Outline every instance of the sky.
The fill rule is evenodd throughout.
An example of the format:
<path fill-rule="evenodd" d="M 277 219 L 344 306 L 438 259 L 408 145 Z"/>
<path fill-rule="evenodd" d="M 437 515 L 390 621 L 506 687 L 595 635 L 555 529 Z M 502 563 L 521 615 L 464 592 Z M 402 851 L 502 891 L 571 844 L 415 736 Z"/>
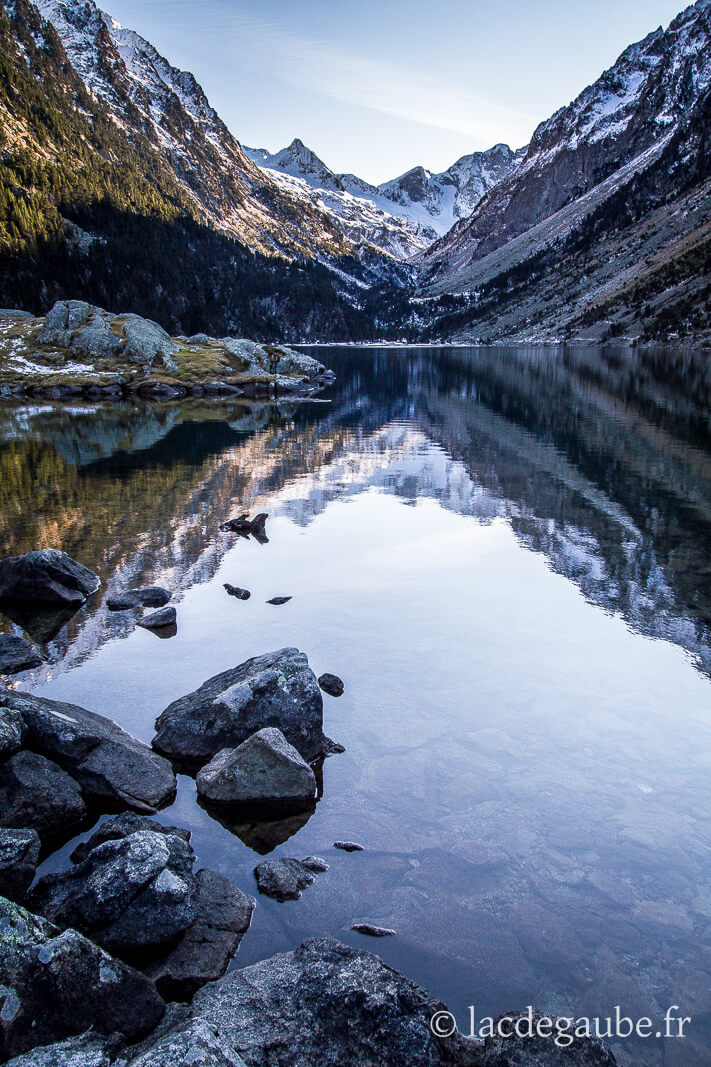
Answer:
<path fill-rule="evenodd" d="M 538 123 L 566 104 L 616 60 L 625 47 L 675 17 L 684 0 L 596 0 L 595 4 L 563 0 L 429 0 L 246 0 L 97 0 L 124 25 L 141 33 L 175 66 L 192 71 L 232 133 L 245 145 L 277 151 L 298 137 L 335 171 L 352 173 L 378 184 L 420 164 L 433 171 L 443 171 L 462 155 L 503 142 L 517 148 L 526 144 Z"/>

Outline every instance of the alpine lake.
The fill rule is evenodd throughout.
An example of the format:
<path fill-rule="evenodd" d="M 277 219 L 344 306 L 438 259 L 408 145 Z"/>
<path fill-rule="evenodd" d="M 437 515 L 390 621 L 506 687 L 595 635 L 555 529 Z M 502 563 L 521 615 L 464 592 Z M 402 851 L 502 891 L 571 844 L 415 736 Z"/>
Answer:
<path fill-rule="evenodd" d="M 330 935 L 377 954 L 446 1002 L 466 1034 L 472 1005 L 478 1018 L 528 1006 L 572 1017 L 649 1016 L 657 1023 L 671 1004 L 691 1019 L 684 1041 L 649 1038 L 610 1042 L 620 1064 L 692 1066 L 711 1062 L 711 378 L 706 357 L 678 350 L 620 352 L 590 348 L 333 348 L 314 353 L 338 375 L 333 385 L 310 401 L 138 403 L 86 406 L 21 401 L 0 405 L 0 555 L 56 546 L 101 575 L 102 587 L 75 616 L 38 635 L 47 662 L 7 684 L 98 711 L 150 744 L 156 717 L 170 702 L 251 656 L 293 645 L 306 652 L 315 673 L 334 672 L 346 682 L 342 698 L 324 697 L 324 729 L 346 752 L 327 758 L 318 772 L 320 797 L 312 811 L 263 823 L 217 820 L 197 802 L 194 780 L 181 773 L 176 801 L 156 818 L 191 829 L 198 866 L 211 866 L 257 896 L 253 869 L 263 855 L 322 856 L 330 866 L 297 901 L 280 904 L 262 895 L 232 967 L 241 967 L 317 935 Z M 108 612 L 106 594 L 148 583 L 168 586 L 178 613 L 177 634 L 165 640 L 136 626 L 136 612 Z M 221 523 L 240 513 L 268 512 L 266 544 L 219 530 Z M 396 936 L 373 941 L 350 929 L 358 921 L 396 929 Z M 43 860 L 40 873 L 64 868 L 76 837 Z M 224 581 L 251 590 L 247 602 L 226 595 Z M 356 840 L 364 851 L 349 853 L 332 848 L 336 839 Z"/>

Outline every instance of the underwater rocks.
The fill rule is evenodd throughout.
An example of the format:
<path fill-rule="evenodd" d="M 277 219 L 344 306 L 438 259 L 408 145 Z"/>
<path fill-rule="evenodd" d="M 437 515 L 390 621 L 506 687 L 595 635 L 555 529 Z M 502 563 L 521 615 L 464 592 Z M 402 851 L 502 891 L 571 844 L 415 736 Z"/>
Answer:
<path fill-rule="evenodd" d="M 154 812 L 172 799 L 176 789 L 176 780 L 170 763 L 108 719 L 78 706 L 29 695 L 25 693 L 8 691 L 1 696 L 4 708 L 19 714 L 22 724 L 23 746 L 32 751 L 21 755 L 52 762 L 54 778 L 59 778 L 59 768 L 75 782 L 77 792 L 96 804 L 117 803 L 141 812 Z M 41 792 L 41 774 L 38 769 L 36 780 L 38 796 Z M 39 829 L 35 822 L 13 824 L 32 825 Z M 61 792 L 67 794 L 68 785 Z M 44 830 L 52 828 L 45 824 Z"/>
<path fill-rule="evenodd" d="M 209 802 L 229 804 L 269 804 L 290 806 L 312 802 L 316 796 L 317 786 L 314 772 L 293 746 L 289 744 L 281 731 L 273 727 L 268 727 L 254 733 L 235 749 L 223 749 L 198 772 L 196 779 L 198 793 Z"/>
<path fill-rule="evenodd" d="M 157 719 L 153 747 L 162 754 L 180 762 L 203 765 L 225 748 L 235 748 L 254 733 L 266 727 L 277 727 L 288 741 L 307 761 L 316 758 L 323 750 L 323 702 L 316 678 L 309 666 L 307 656 L 295 648 L 284 648 L 249 660 L 237 667 L 210 678 L 200 688 L 170 704 Z"/>
<path fill-rule="evenodd" d="M 40 605 L 79 606 L 100 586 L 100 578 L 90 570 L 74 560 L 67 554 L 55 549 L 44 549 L 39 551 L 33 551 L 17 557 L 8 557 L 0 560 L 0 601 L 21 602 L 29 601 Z"/>
<path fill-rule="evenodd" d="M 351 928 L 354 931 L 370 937 L 379 938 L 397 935 L 394 929 L 383 927 L 365 922 L 363 923 L 354 923 Z"/>

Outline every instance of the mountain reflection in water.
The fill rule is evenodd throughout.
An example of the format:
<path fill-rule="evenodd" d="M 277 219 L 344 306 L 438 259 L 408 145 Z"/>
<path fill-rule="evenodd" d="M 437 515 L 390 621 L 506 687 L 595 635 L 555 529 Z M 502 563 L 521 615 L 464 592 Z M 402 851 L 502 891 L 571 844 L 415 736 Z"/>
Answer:
<path fill-rule="evenodd" d="M 307 652 L 316 671 L 334 670 L 346 680 L 345 696 L 325 702 L 326 732 L 347 749 L 324 763 L 322 793 L 314 811 L 267 822 L 219 819 L 196 803 L 194 781 L 185 775 L 164 821 L 191 827 L 198 858 L 254 893 L 252 870 L 259 854 L 324 855 L 331 869 L 292 906 L 261 898 L 235 964 L 239 966 L 324 932 L 362 946 L 350 923 L 368 919 L 399 931 L 376 951 L 461 1012 L 474 1003 L 479 1016 L 533 1003 L 546 1010 L 605 1017 L 619 1003 L 630 1016 L 656 1015 L 673 1002 L 695 1020 L 683 1063 L 706 1063 L 711 1054 L 710 853 L 708 754 L 711 749 L 711 375 L 703 358 L 682 352 L 604 353 L 598 350 L 331 349 L 318 354 L 339 376 L 320 404 L 198 403 L 89 409 L 14 404 L 0 408 L 0 552 L 10 555 L 54 544 L 101 574 L 103 589 L 47 640 L 48 663 L 13 683 L 108 714 L 147 741 L 165 704 L 248 656 L 293 643 Z M 104 595 L 130 585 L 158 583 L 176 591 L 178 635 L 164 642 L 136 628 L 132 613 L 107 613 Z M 267 545 L 220 531 L 221 522 L 243 512 L 269 512 Z M 650 1039 L 619 1055 L 621 1063 L 671 1064 L 663 1044 Z M 362 841 L 366 851 L 348 856 L 330 847 L 343 836 Z M 223 580 L 252 590 L 249 602 L 226 596 Z M 275 595 L 294 595 L 278 609 L 264 603 Z M 70 844 L 45 867 L 61 866 Z"/>

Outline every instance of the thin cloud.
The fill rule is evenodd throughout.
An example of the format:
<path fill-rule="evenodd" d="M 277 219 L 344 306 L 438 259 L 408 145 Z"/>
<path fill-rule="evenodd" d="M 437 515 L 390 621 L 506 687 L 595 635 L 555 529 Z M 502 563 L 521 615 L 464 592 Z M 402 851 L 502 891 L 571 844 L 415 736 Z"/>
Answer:
<path fill-rule="evenodd" d="M 467 136 L 478 147 L 487 147 L 503 140 L 517 147 L 527 142 L 537 122 L 535 116 L 501 106 L 428 74 L 398 64 L 352 55 L 333 42 L 304 37 L 282 25 L 247 14 L 234 12 L 226 18 L 224 29 L 233 35 L 239 50 L 239 65 L 296 86 L 320 93 L 347 103 L 368 108 L 408 121 Z"/>

